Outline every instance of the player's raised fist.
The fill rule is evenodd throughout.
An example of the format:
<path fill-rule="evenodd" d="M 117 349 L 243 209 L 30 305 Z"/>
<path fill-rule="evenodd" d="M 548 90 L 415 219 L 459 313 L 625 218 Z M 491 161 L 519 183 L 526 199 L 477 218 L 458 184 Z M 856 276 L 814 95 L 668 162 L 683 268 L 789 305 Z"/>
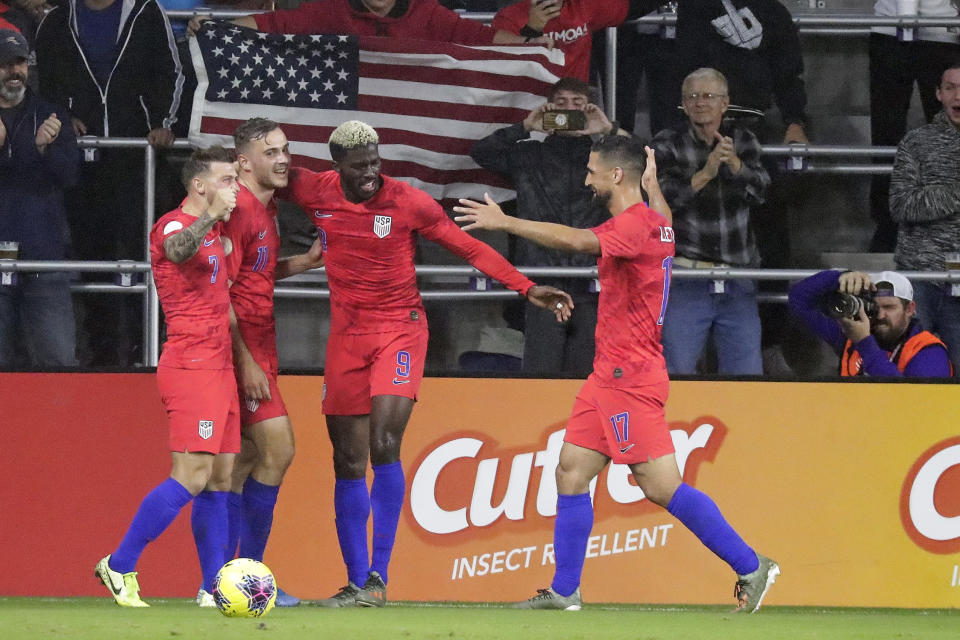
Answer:
<path fill-rule="evenodd" d="M 235 189 L 227 187 L 218 189 L 208 210 L 211 217 L 217 220 L 228 220 L 230 214 L 236 205 L 237 193 Z"/>

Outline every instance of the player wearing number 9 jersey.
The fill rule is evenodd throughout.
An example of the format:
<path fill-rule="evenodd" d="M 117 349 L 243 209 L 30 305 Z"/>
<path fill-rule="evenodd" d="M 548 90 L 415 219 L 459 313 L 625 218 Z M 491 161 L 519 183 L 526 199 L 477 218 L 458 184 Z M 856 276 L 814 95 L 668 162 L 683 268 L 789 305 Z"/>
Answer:
<path fill-rule="evenodd" d="M 669 384 L 660 339 L 669 290 L 674 244 L 670 210 L 658 185 L 653 151 L 632 138 L 609 136 L 595 143 L 588 162 L 586 183 L 614 217 L 591 230 L 508 217 L 488 197 L 486 204 L 461 199 L 456 221 L 469 223 L 463 228 L 503 230 L 553 248 L 597 255 L 600 290 L 594 371 L 578 393 L 567 426 L 557 469 L 558 504 L 554 535 L 556 569 L 552 584 L 528 600 L 515 605 L 519 608 L 579 610 L 582 604 L 579 586 L 593 518 L 589 484 L 610 461 L 628 465 L 645 496 L 674 515 L 736 572 L 737 611 L 755 612 L 780 570 L 776 562 L 755 553 L 726 521 L 710 497 L 682 482 L 664 412 Z M 651 206 L 643 204 L 645 190 Z"/>
<path fill-rule="evenodd" d="M 227 522 L 226 499 L 234 457 L 240 446 L 238 402 L 233 374 L 229 325 L 229 293 L 222 262 L 230 248 L 220 234 L 221 220 L 227 220 L 236 202 L 237 178 L 232 152 L 219 147 L 195 151 L 184 165 L 182 176 L 188 195 L 179 208 L 161 217 L 150 234 L 153 275 L 167 322 L 167 337 L 157 370 L 159 391 L 168 415 L 172 469 L 169 477 L 145 497 L 119 547 L 97 564 L 95 572 L 121 607 L 148 607 L 140 598 L 135 566 L 145 546 L 162 533 L 187 503 L 194 501 L 193 517 L 194 533 L 205 586 L 210 584 L 223 562 Z"/>
<path fill-rule="evenodd" d="M 339 126 L 329 138 L 334 171 L 319 173 L 293 169 L 286 195 L 307 211 L 324 241 L 325 261 L 331 296 L 331 326 L 327 346 L 323 408 L 334 453 L 336 527 L 349 581 L 335 596 L 320 602 L 322 606 L 382 606 L 386 599 L 387 570 L 405 492 L 405 480 L 399 457 L 401 439 L 419 390 L 428 339 L 426 319 L 416 280 L 414 257 L 418 235 L 439 243 L 537 305 L 554 310 L 559 320 L 568 317 L 572 303 L 568 295 L 552 287 L 536 286 L 487 245 L 462 232 L 429 195 L 402 182 L 381 175 L 377 133 L 365 123 L 350 121 Z M 367 520 L 373 514 L 373 553 L 368 552 Z M 368 457 L 375 472 L 372 487 L 368 490 L 366 478 Z"/>

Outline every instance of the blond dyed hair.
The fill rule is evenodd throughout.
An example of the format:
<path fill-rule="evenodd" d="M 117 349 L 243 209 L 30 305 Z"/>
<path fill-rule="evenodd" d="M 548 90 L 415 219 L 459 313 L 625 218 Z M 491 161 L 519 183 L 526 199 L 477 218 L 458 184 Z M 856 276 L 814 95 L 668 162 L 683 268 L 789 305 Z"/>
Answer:
<path fill-rule="evenodd" d="M 349 151 L 355 149 L 379 144 L 379 137 L 376 131 L 369 125 L 360 121 L 352 120 L 343 123 L 332 132 L 328 143 L 333 161 L 337 161 Z"/>

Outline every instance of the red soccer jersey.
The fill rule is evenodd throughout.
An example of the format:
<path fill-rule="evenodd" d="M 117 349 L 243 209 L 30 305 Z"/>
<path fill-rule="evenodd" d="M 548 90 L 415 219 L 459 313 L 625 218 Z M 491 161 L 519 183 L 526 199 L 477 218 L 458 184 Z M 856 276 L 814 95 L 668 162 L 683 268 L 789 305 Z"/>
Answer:
<path fill-rule="evenodd" d="M 628 8 L 628 0 L 565 0 L 559 15 L 546 23 L 543 33 L 553 39 L 557 47 L 565 53 L 565 75 L 589 82 L 590 58 L 593 32 L 604 28 L 620 25 L 626 19 Z M 530 8 L 530 0 L 523 0 L 503 8 L 496 14 L 492 22 L 493 28 L 519 34 L 528 21 Z"/>
<path fill-rule="evenodd" d="M 318 229 L 324 245 L 326 270 L 331 292 L 331 333 L 369 333 L 399 328 L 410 322 L 412 312 L 424 313 L 417 285 L 414 262 L 417 234 L 438 243 L 513 290 L 524 295 L 533 284 L 492 248 L 463 232 L 428 194 L 403 182 L 384 176 L 381 188 L 373 197 L 363 203 L 352 203 L 344 197 L 338 173 L 331 171 L 317 173 L 302 169 L 292 169 L 289 186 L 284 193 L 306 211 Z"/>
<path fill-rule="evenodd" d="M 273 307 L 274 277 L 280 246 L 277 215 L 277 206 L 274 199 L 266 207 L 244 186 L 240 185 L 236 205 L 229 220 L 223 226 L 222 234 L 231 240 L 233 249 L 227 260 L 227 272 L 233 284 L 230 288 L 230 298 L 239 322 L 273 326 Z"/>
<path fill-rule="evenodd" d="M 457 13 L 439 5 L 435 0 L 411 0 L 405 12 L 400 17 L 380 16 L 369 11 L 354 9 L 350 0 L 316 0 L 303 3 L 297 9 L 278 10 L 253 16 L 258 30 L 273 33 L 309 34 L 330 33 L 450 42 L 469 45 L 487 45 L 493 42 L 495 30 L 480 22 L 460 17 Z"/>
<path fill-rule="evenodd" d="M 196 254 L 178 265 L 167 258 L 163 246 L 164 240 L 193 224 L 198 219 L 179 208 L 162 216 L 150 231 L 150 250 L 153 275 L 167 324 L 167 338 L 159 362 L 165 366 L 189 369 L 232 369 L 232 356 L 229 326 L 229 294 L 224 262 L 224 251 L 220 237 L 221 225 L 217 224 L 207 233 Z"/>
<path fill-rule="evenodd" d="M 668 378 L 661 344 L 661 332 L 667 302 L 674 250 L 674 233 L 664 217 L 643 204 L 637 204 L 592 230 L 600 240 L 601 256 L 598 261 L 598 271 L 601 288 L 599 297 L 594 371 L 598 384 L 609 387 L 632 387 L 661 382 Z"/>

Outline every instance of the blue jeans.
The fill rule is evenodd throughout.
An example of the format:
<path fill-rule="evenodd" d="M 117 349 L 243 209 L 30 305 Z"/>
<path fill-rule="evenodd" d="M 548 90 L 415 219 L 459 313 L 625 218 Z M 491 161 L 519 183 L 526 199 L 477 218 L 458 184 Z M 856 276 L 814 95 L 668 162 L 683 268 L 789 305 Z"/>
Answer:
<path fill-rule="evenodd" d="M 956 367 L 960 361 L 960 297 L 950 296 L 950 284 L 921 281 L 914 281 L 914 299 L 917 305 L 916 316 L 923 328 L 936 334 L 943 340 L 947 347 L 950 359 Z"/>
<path fill-rule="evenodd" d="M 704 350 L 708 337 L 712 331 L 718 358 L 718 373 L 736 375 L 762 375 L 761 330 L 756 297 L 756 285 L 755 281 L 729 280 L 724 283 L 724 293 L 713 293 L 714 280 L 674 279 L 671 283 L 662 336 L 665 357 L 669 374 L 696 374 L 696 365 Z"/>
<path fill-rule="evenodd" d="M 28 365 L 41 367 L 76 366 L 75 325 L 68 276 L 62 273 L 31 273 L 21 272 L 16 274 L 17 283 L 9 286 L 0 286 L 0 369 L 7 369 L 17 364 L 17 356 L 21 344 L 26 353 Z"/>

